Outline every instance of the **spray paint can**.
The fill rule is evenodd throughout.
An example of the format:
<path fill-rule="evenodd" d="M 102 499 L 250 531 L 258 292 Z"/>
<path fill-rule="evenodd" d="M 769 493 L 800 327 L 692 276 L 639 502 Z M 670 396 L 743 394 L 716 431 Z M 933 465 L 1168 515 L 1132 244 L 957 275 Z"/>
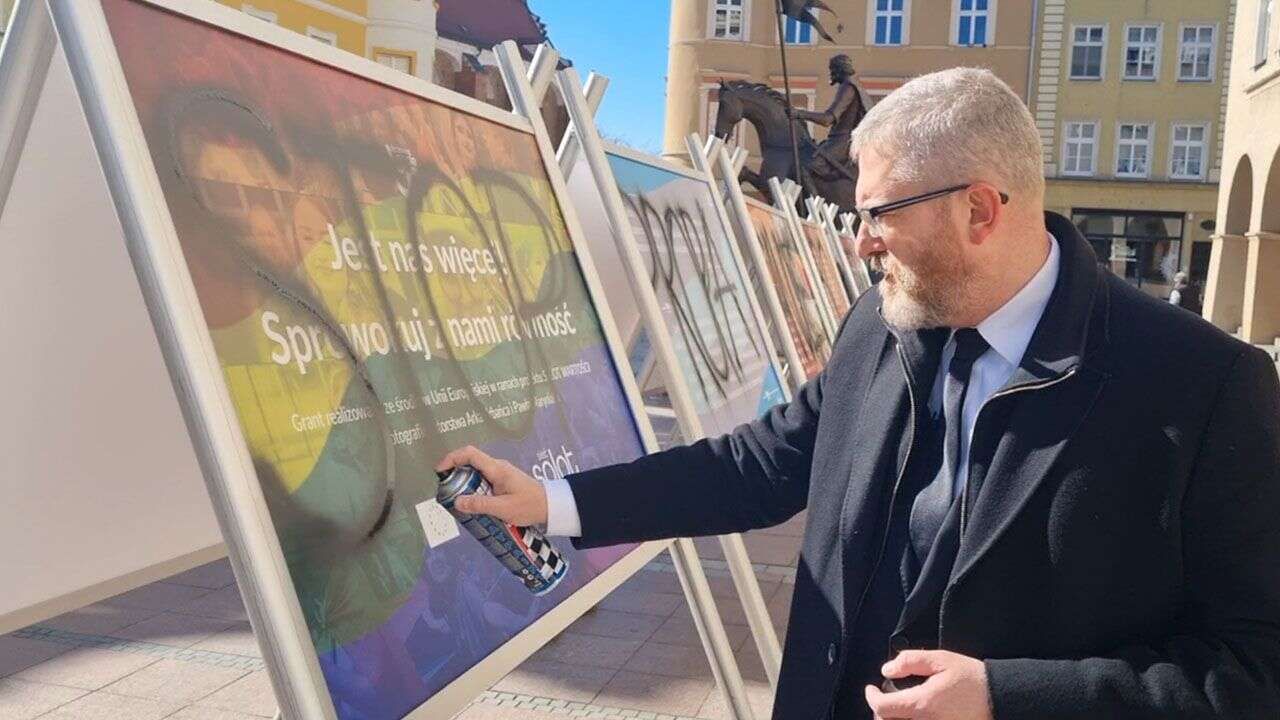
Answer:
<path fill-rule="evenodd" d="M 439 503 L 506 568 L 522 581 L 526 588 L 536 595 L 542 595 L 552 590 L 566 575 L 568 562 L 539 530 L 529 527 L 520 527 L 504 523 L 492 516 L 466 514 L 455 509 L 455 500 L 462 495 L 493 495 L 492 485 L 472 466 L 460 466 L 447 473 L 438 473 L 441 481 L 436 497 Z"/>

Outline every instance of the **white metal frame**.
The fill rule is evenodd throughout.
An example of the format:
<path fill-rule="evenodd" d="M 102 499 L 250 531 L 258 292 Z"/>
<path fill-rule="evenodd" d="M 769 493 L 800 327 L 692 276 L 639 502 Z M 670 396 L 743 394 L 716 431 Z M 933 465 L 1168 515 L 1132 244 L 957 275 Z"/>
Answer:
<path fill-rule="evenodd" d="M 851 265 L 854 269 L 854 279 L 859 288 L 859 294 L 867 292 L 874 286 L 866 262 L 860 258 L 850 258 Z M 856 213 L 849 212 L 839 215 L 840 222 L 839 231 L 842 238 L 848 236 L 856 249 L 858 220 Z"/>
<path fill-rule="evenodd" d="M 832 255 L 845 287 L 845 294 L 851 306 L 856 302 L 861 293 L 855 280 L 853 271 L 846 254 L 841 247 L 839 233 L 836 223 L 836 218 L 839 212 L 839 207 L 818 196 L 807 201 L 811 219 L 815 219 L 822 228 L 829 250 Z"/>
<path fill-rule="evenodd" d="M 757 331 L 764 344 L 766 360 L 781 385 L 786 400 L 790 394 L 776 361 L 776 352 L 755 299 L 747 271 L 732 239 L 732 229 L 711 176 L 704 171 L 693 170 L 617 145 L 605 143 L 596 129 L 592 108 L 575 69 L 567 68 L 557 74 L 559 89 L 568 111 L 580 157 L 586 162 L 596 186 L 643 325 L 647 329 L 657 362 L 665 370 L 666 386 L 681 434 L 689 443 L 707 437 L 694 403 L 689 380 L 684 376 L 656 293 L 652 285 L 607 156 L 611 154 L 703 183 L 733 252 L 732 262 L 752 309 Z M 740 534 L 719 536 L 734 584 L 770 680 L 776 686 L 782 652 Z M 712 669 L 735 718 L 750 718 L 751 711 L 736 663 L 726 641 L 714 634 L 702 637 Z M 703 151 L 691 138 L 689 150 L 695 157 Z"/>
<path fill-rule="evenodd" d="M 796 244 L 813 285 L 822 321 L 830 344 L 834 347 L 839 320 L 836 316 L 816 261 L 809 249 L 807 239 L 804 234 L 803 225 L 796 206 L 801 190 L 799 186 L 789 179 L 785 185 L 775 177 L 768 180 L 773 195 L 775 207 L 783 213 L 791 228 L 793 240 Z"/>
<path fill-rule="evenodd" d="M 19 46 L 4 51 L 19 58 L 8 63 L 0 84 L 6 98 L 18 94 L 23 107 L 2 106 L 0 131 L 8 132 L 8 149 L 22 148 L 38 90 L 58 39 L 64 49 L 126 239 L 126 243 L 232 557 L 232 563 L 282 711 L 291 720 L 336 717 L 265 502 L 181 248 L 100 3 L 79 0 L 24 0 L 19 12 L 20 27 L 32 30 Z M 606 301 L 547 137 L 517 47 L 509 43 L 497 50 L 518 116 L 267 23 L 227 7 L 198 0 L 136 0 L 350 73 L 535 136 L 632 415 L 648 452 L 657 448 Z M 670 548 L 695 615 L 723 640 L 724 631 L 691 541 L 645 543 L 628 554 L 406 716 L 415 719 L 449 716 L 569 624 L 661 551 Z M 7 152 L 1 175 L 0 197 L 6 196 L 13 169 Z"/>
<path fill-rule="evenodd" d="M 792 393 L 784 380 L 785 374 L 778 360 L 782 356 L 773 342 L 772 334 L 767 330 L 766 309 L 760 305 L 757 292 L 748 265 L 733 231 L 735 226 L 731 219 L 730 212 L 716 182 L 715 159 L 724 155 L 724 142 L 718 138 L 709 138 L 704 142 L 696 133 L 688 135 L 686 142 L 693 168 L 704 176 L 710 186 L 713 203 L 728 238 L 734 264 L 750 304 L 753 317 L 764 340 L 775 376 L 783 387 L 784 401 L 790 402 Z M 758 273 L 766 288 L 766 296 L 773 292 L 767 271 L 761 266 L 762 272 Z M 768 311 L 775 322 L 781 313 L 774 313 L 772 306 Z M 754 234 L 749 224 L 743 228 L 743 233 Z M 786 328 L 785 322 L 777 327 Z M 792 361 L 788 356 L 788 367 Z"/>
<path fill-rule="evenodd" d="M 27 0 L 17 4 L 0 49 L 0 145 L 3 151 L 0 155 L 0 213 L 4 210 L 36 108 L 57 44 L 57 38 L 48 12 L 42 2 Z"/>
<path fill-rule="evenodd" d="M 834 301 L 842 297 L 851 308 L 855 297 L 845 283 L 838 258 L 834 256 L 834 251 L 827 231 L 825 217 L 820 209 L 826 200 L 811 197 L 804 199 L 808 217 L 800 217 L 797 210 L 796 218 L 803 233 L 807 227 L 815 228 L 823 241 L 818 243 L 819 251 L 827 252 L 827 258 L 836 268 L 836 274 L 839 279 L 836 287 L 829 289 L 827 297 L 833 323 L 833 328 L 837 333 L 843 317 L 838 315 Z M 804 234 L 802 238 L 805 242 L 817 276 L 822 278 L 820 258 L 815 255 L 809 244 L 808 234 Z M 825 281 L 822 286 L 827 287 Z"/>
<path fill-rule="evenodd" d="M 818 316 L 819 328 L 827 342 L 826 353 L 818 352 L 814 354 L 822 364 L 828 362 L 833 344 L 825 317 L 825 307 L 820 286 L 813 278 L 812 269 L 802 254 L 800 271 L 803 275 L 805 289 L 812 294 Z M 784 209 L 780 209 L 777 205 L 770 205 L 751 197 L 744 197 L 746 205 L 767 211 L 776 220 L 780 220 L 783 224 L 780 230 L 790 241 L 798 246 L 801 241 L 796 239 L 794 225 Z M 735 166 L 740 170 L 741 164 L 735 160 Z M 759 244 L 763 256 L 763 240 Z M 776 277 L 774 282 L 781 282 Z"/>
<path fill-rule="evenodd" d="M 799 389 L 807 380 L 802 362 L 778 294 L 769 271 L 769 266 L 748 211 L 744 194 L 738 181 L 740 166 L 731 159 L 723 141 L 713 144 L 709 141 L 704 148 L 708 169 L 713 163 L 728 194 L 726 210 L 736 217 L 743 236 L 740 240 L 746 245 L 753 265 L 758 268 L 758 277 L 762 280 L 761 287 L 769 315 L 777 329 L 777 338 L 781 342 L 783 354 L 787 361 L 787 371 L 793 391 Z M 747 150 L 738 147 L 734 152 L 745 163 Z"/>

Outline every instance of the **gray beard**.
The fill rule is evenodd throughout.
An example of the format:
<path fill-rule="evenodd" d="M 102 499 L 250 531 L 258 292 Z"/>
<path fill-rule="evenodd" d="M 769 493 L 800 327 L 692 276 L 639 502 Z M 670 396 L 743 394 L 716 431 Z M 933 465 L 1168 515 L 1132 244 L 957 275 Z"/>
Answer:
<path fill-rule="evenodd" d="M 882 314 L 886 322 L 900 330 L 907 331 L 923 330 L 950 326 L 947 310 L 929 305 L 905 293 L 899 287 L 889 297 L 882 293 Z"/>
<path fill-rule="evenodd" d="M 957 314 L 957 306 L 962 304 L 963 289 L 959 286 L 966 280 L 957 277 L 948 290 L 937 287 L 940 280 L 922 280 L 913 276 L 913 284 L 927 288 L 929 292 L 924 293 L 925 297 L 908 292 L 903 285 L 901 276 L 905 269 L 897 264 L 892 286 L 887 279 L 881 282 L 882 315 L 889 324 L 902 331 L 912 331 L 951 326 Z M 883 263 L 873 263 L 879 271 L 884 272 Z"/>

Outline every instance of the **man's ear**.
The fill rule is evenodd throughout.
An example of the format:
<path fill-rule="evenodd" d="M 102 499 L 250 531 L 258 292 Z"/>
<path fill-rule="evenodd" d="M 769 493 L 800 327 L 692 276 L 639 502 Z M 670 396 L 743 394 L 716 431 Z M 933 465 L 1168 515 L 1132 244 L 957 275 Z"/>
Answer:
<path fill-rule="evenodd" d="M 1002 193 L 989 183 L 980 182 L 972 185 L 966 193 L 969 213 L 969 235 L 972 243 L 981 244 L 991 236 L 1002 220 L 1006 208 Z"/>

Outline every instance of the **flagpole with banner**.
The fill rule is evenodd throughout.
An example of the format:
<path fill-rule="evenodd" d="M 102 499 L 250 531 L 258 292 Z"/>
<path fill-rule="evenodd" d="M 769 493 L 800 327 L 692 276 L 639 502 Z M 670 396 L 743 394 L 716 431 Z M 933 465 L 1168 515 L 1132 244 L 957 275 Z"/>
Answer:
<path fill-rule="evenodd" d="M 798 141 L 795 128 L 795 121 L 791 98 L 791 91 L 786 48 L 785 27 L 785 11 L 782 0 L 775 0 L 776 7 L 777 29 L 785 94 L 784 98 L 788 122 L 788 130 L 792 149 L 795 177 L 796 181 L 802 188 L 807 187 L 803 177 L 798 146 Z"/>

